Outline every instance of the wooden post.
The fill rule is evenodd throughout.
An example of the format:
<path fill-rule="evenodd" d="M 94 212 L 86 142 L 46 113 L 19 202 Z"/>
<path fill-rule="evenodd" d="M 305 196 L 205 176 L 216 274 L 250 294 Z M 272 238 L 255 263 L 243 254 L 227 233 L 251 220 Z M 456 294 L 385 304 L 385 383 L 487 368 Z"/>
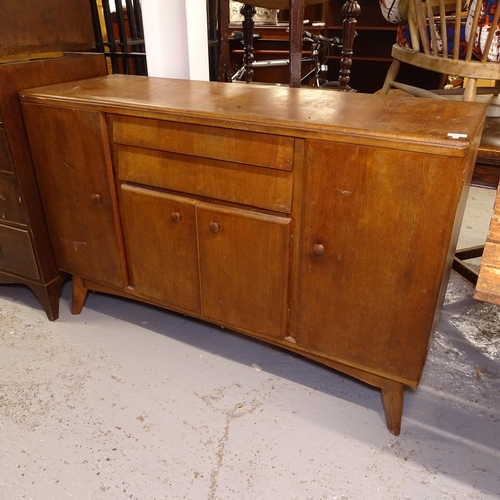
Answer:
<path fill-rule="evenodd" d="M 253 36 L 254 24 L 253 17 L 256 11 L 254 6 L 244 4 L 240 11 L 244 18 L 243 22 L 244 44 L 244 49 L 245 79 L 247 84 L 252 82 L 254 72 L 253 67 L 254 56 L 253 53 Z"/>
<path fill-rule="evenodd" d="M 229 76 L 229 46 L 228 39 L 229 17 L 229 0 L 218 0 L 218 14 L 219 24 L 218 28 L 219 48 L 219 56 L 218 81 L 223 82 L 228 81 Z"/>
<path fill-rule="evenodd" d="M 301 68 L 303 27 L 305 0 L 290 0 L 290 45 L 289 49 L 290 55 L 290 64 L 289 68 L 290 80 L 290 87 L 301 87 Z"/>
<path fill-rule="evenodd" d="M 353 43 L 356 33 L 356 28 L 357 22 L 356 17 L 358 17 L 361 11 L 360 6 L 356 0 L 348 0 L 343 6 L 341 11 L 344 18 L 343 25 L 343 42 L 342 57 L 340 61 L 339 84 L 339 90 L 346 92 L 350 79 L 350 68 L 352 64 L 353 47 Z"/>

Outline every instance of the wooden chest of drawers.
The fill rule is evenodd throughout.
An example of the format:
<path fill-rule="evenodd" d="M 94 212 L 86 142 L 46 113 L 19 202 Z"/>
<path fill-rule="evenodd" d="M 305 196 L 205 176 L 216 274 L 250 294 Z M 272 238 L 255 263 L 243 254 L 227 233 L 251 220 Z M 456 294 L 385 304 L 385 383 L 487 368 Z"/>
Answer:
<path fill-rule="evenodd" d="M 102 55 L 94 54 L 69 54 L 60 58 L 0 64 L 0 283 L 23 283 L 32 289 L 43 306 L 48 318 L 54 321 L 58 316 L 60 290 L 62 277 L 54 261 L 50 240 L 46 225 L 30 154 L 18 96 L 18 91 L 30 87 L 93 77 L 106 74 L 106 66 Z"/>
<path fill-rule="evenodd" d="M 88 290 L 97 290 L 150 302 L 248 334 L 303 355 L 381 388 L 388 429 L 396 435 L 400 431 L 404 385 L 418 385 L 432 331 L 444 294 L 485 114 L 484 105 L 310 90 L 179 81 L 117 75 L 22 92 L 23 110 L 58 268 L 73 275 L 73 312 L 80 313 Z M 454 139 L 447 132 L 465 134 Z"/>

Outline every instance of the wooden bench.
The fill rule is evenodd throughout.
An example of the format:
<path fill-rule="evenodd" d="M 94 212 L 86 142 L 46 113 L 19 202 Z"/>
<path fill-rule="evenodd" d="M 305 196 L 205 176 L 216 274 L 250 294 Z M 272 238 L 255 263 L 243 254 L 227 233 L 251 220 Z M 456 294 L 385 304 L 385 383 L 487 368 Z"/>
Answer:
<path fill-rule="evenodd" d="M 497 192 L 494 210 L 482 258 L 475 294 L 476 299 L 485 301 L 500 305 L 500 196 Z M 473 183 L 475 185 L 497 189 L 500 176 L 500 118 L 490 118 L 486 121 L 474 174 Z"/>
<path fill-rule="evenodd" d="M 500 177 L 500 116 L 493 118 L 487 118 L 484 129 L 474 171 L 472 182 L 474 186 L 497 189 Z"/>
<path fill-rule="evenodd" d="M 498 195 L 486 244 L 457 251 L 454 259 L 453 268 L 476 286 L 475 298 L 493 303 L 500 304 L 500 201 Z M 484 129 L 471 183 L 472 186 L 494 189 L 498 188 L 500 176 L 500 117 L 487 118 Z M 482 256 L 481 266 L 479 273 L 465 261 Z"/>

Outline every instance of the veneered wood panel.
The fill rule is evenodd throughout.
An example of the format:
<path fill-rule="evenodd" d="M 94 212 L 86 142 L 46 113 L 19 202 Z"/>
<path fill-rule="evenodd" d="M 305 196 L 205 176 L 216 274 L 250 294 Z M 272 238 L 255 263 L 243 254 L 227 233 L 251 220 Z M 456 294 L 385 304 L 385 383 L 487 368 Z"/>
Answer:
<path fill-rule="evenodd" d="M 31 105 L 22 106 L 41 195 L 57 266 L 63 271 L 83 277 L 91 277 L 99 282 L 122 288 L 126 285 L 125 268 L 121 232 L 118 219 L 116 195 L 112 178 L 112 168 L 104 118 L 101 113 Z"/>
<path fill-rule="evenodd" d="M 294 139 L 277 135 L 248 132 L 244 132 L 236 130 L 198 125 L 188 125 L 174 122 L 127 117 L 115 117 L 113 121 L 113 139 L 115 143 L 177 153 L 183 153 L 208 158 L 291 171 L 293 162 Z"/>
<path fill-rule="evenodd" d="M 146 185 L 255 207 L 286 213 L 291 212 L 293 176 L 292 172 L 208 159 L 195 156 L 175 154 L 124 146 L 115 146 L 115 155 L 119 179 Z"/>
<path fill-rule="evenodd" d="M 300 345 L 409 381 L 418 382 L 423 366 L 447 261 L 457 206 L 460 199 L 466 164 L 455 159 L 409 153 L 404 154 L 388 150 L 312 141 L 306 145 L 305 203 L 303 213 L 298 286 L 298 324 L 297 341 Z M 314 255 L 315 245 L 323 245 L 323 256 Z"/>
<path fill-rule="evenodd" d="M 127 262 L 130 270 L 130 283 L 137 293 L 155 299 L 168 306 L 172 306 L 201 314 L 195 208 L 196 200 L 129 185 L 122 183 L 120 191 L 120 211 L 124 232 Z"/>
<path fill-rule="evenodd" d="M 0 225 L 0 269 L 15 273 L 33 279 L 38 279 L 39 275 L 37 266 L 30 237 L 27 231 L 11 227 Z"/>
<path fill-rule="evenodd" d="M 251 332 L 270 337 L 285 338 L 286 332 L 288 310 L 291 219 L 199 202 L 197 206 L 197 217 L 202 298 L 202 314 L 211 320 Z"/>
<path fill-rule="evenodd" d="M 2 28 L 0 34 L 0 62 L 28 59 L 34 55 L 50 55 L 54 52 L 60 53 L 65 50 L 88 50 L 95 46 L 89 0 L 1 0 Z"/>
<path fill-rule="evenodd" d="M 13 222 L 19 224 L 26 225 L 27 221 L 26 215 L 24 211 L 20 192 L 18 188 L 17 181 L 14 177 L 6 177 L 0 176 L 0 219 L 3 221 Z"/>
<path fill-rule="evenodd" d="M 4 129 L 0 127 L 0 171 L 9 173 L 13 173 L 13 168 L 8 147 L 5 131 Z"/>

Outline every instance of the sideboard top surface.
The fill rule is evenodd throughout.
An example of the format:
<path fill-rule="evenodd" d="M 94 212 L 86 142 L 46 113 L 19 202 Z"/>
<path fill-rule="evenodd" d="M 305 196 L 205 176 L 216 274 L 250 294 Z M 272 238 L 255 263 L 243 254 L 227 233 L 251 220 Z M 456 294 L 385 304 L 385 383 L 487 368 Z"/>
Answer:
<path fill-rule="evenodd" d="M 21 93 L 21 101 L 68 107 L 90 108 L 112 113 L 182 121 L 197 124 L 202 117 L 215 126 L 317 139 L 348 136 L 351 143 L 355 143 L 358 136 L 361 142 L 366 136 L 389 142 L 391 148 L 421 151 L 424 144 L 427 151 L 450 156 L 467 156 L 471 141 L 482 126 L 487 108 L 485 104 L 443 100 L 338 92 L 319 89 L 221 83 L 124 75 L 111 75 L 27 90 Z M 460 134 L 460 138 L 450 138 L 447 133 Z"/>

